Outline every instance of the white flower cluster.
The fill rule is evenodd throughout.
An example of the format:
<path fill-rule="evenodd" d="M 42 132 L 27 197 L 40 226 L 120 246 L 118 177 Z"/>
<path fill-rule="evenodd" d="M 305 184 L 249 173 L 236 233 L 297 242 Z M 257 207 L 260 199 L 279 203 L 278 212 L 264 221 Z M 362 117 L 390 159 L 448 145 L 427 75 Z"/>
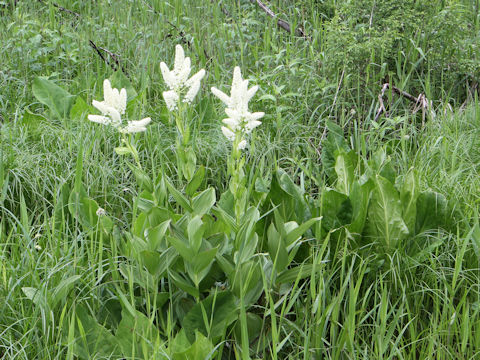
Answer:
<path fill-rule="evenodd" d="M 182 101 L 186 103 L 192 103 L 200 88 L 200 83 L 205 74 L 205 70 L 202 69 L 190 78 L 188 78 L 191 71 L 191 61 L 189 57 L 185 57 L 184 51 L 181 45 L 176 45 L 174 69 L 170 71 L 166 64 L 162 61 L 160 64 L 162 75 L 166 84 L 170 90 L 163 92 L 163 96 L 169 111 L 174 111 L 177 107 L 178 103 L 183 94 Z"/>
<path fill-rule="evenodd" d="M 99 101 L 93 100 L 92 105 L 100 111 L 103 115 L 87 115 L 90 121 L 106 125 L 111 125 L 118 129 L 122 133 L 132 133 L 145 131 L 147 125 L 152 121 L 149 117 L 141 120 L 133 121 L 128 121 L 127 125 L 123 125 L 121 116 L 125 114 L 127 101 L 127 96 L 126 89 L 122 88 L 120 91 L 116 88 L 112 88 L 110 81 L 106 78 L 103 83 L 104 93 L 104 101 Z"/>
<path fill-rule="evenodd" d="M 233 79 L 231 89 L 231 95 L 229 96 L 213 86 L 211 89 L 212 93 L 216 96 L 227 106 L 225 112 L 229 117 L 221 121 L 228 126 L 222 126 L 221 130 L 227 139 L 234 142 L 237 134 L 241 136 L 241 140 L 238 144 L 238 149 L 245 149 L 247 142 L 243 135 L 248 135 L 252 130 L 261 124 L 259 120 L 265 115 L 264 112 L 258 112 L 252 113 L 248 111 L 248 103 L 258 90 L 258 86 L 254 86 L 248 90 L 248 80 L 242 79 L 241 70 L 237 65 L 234 69 Z"/>

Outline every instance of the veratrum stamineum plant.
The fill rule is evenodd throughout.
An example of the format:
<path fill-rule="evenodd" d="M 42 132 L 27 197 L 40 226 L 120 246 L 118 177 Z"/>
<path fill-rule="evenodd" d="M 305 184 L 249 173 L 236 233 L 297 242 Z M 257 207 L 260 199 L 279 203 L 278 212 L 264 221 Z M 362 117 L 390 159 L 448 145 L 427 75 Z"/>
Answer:
<path fill-rule="evenodd" d="M 109 80 L 105 79 L 103 83 L 104 95 L 104 101 L 99 101 L 93 100 L 92 105 L 100 111 L 103 115 L 88 115 L 88 119 L 93 122 L 115 127 L 122 135 L 122 141 L 126 147 L 119 147 L 114 150 L 120 155 L 127 154 L 132 154 L 138 167 L 141 169 L 138 153 L 131 139 L 127 134 L 142 132 L 146 130 L 146 126 L 151 122 L 150 116 L 141 120 L 127 121 L 126 125 L 122 119 L 122 115 L 125 115 L 127 104 L 127 93 L 125 87 L 120 90 L 112 87 Z"/>
<path fill-rule="evenodd" d="M 196 157 L 195 152 L 190 143 L 190 135 L 191 131 L 186 106 L 192 103 L 200 89 L 201 81 L 205 75 L 205 70 L 202 69 L 188 79 L 191 71 L 191 61 L 189 57 L 185 57 L 184 51 L 181 45 L 176 45 L 175 52 L 175 61 L 173 70 L 170 71 L 164 62 L 160 63 L 161 72 L 164 80 L 169 90 L 162 93 L 168 110 L 173 114 L 178 132 L 178 136 L 176 145 L 177 165 L 180 178 L 184 177 L 188 182 L 192 179 L 195 171 L 196 163 Z"/>
<path fill-rule="evenodd" d="M 174 336 L 173 342 L 167 345 L 151 343 L 137 347 L 142 358 L 177 358 L 178 353 L 193 352 L 197 360 L 218 354 L 220 358 L 226 337 L 236 340 L 235 351 L 244 359 L 250 359 L 250 345 L 259 335 L 258 331 L 249 329 L 251 320 L 261 321 L 260 317 L 250 310 L 260 298 L 266 289 L 273 289 L 306 276 L 313 270 L 309 267 L 295 266 L 288 268 L 303 241 L 301 236 L 321 218 L 311 218 L 299 224 L 291 219 L 286 219 L 278 212 L 266 224 L 267 232 L 258 231 L 256 227 L 261 217 L 256 201 L 251 201 L 245 184 L 249 181 L 244 172 L 246 136 L 259 124 L 263 113 L 249 113 L 247 104 L 257 90 L 257 86 L 248 89 L 248 81 L 242 79 L 238 66 L 235 70 L 230 97 L 218 90 L 213 90 L 227 106 L 223 132 L 234 143 L 229 161 L 230 188 L 218 197 L 222 200 L 218 204 L 215 188 L 199 189 L 205 175 L 205 169 L 202 165 L 195 171 L 195 164 L 181 159 L 179 167 L 188 181 L 183 195 L 162 172 L 153 180 L 141 169 L 136 149 L 124 138 L 126 148 L 117 148 L 117 153 L 132 153 L 139 167 L 130 166 L 135 173 L 140 189 L 133 205 L 134 218 L 130 227 L 121 233 L 115 230 L 111 220 L 87 194 L 81 186 L 73 192 L 71 212 L 75 217 L 85 219 L 82 224 L 88 232 L 95 226 L 103 230 L 99 234 L 116 238 L 121 258 L 116 265 L 125 282 L 116 285 L 114 292 L 119 294 L 122 317 L 114 335 L 97 324 L 96 334 L 109 339 L 109 345 L 102 350 L 120 356 L 133 357 L 132 344 L 140 343 L 145 331 L 150 338 L 160 339 L 165 336 Z M 170 96 L 181 99 L 183 90 L 187 89 L 189 103 L 198 89 L 204 71 L 200 71 L 186 87 L 181 85 L 189 72 L 190 61 L 184 58 L 183 50 L 177 46 L 176 66 L 173 72 L 169 72 L 161 65 L 165 79 L 172 88 L 164 94 L 167 103 Z M 106 81 L 104 102 L 93 102 L 103 116 L 89 116 L 90 120 L 115 126 L 125 107 L 126 91 L 114 91 Z M 188 136 L 188 123 L 185 117 L 186 111 L 175 111 L 185 103 L 179 100 L 176 106 L 167 104 L 176 114 L 176 123 L 179 134 L 177 153 L 192 151 Z M 76 355 L 85 359 L 84 353 L 104 354 L 91 336 L 78 345 Z M 96 320 L 80 308 L 78 315 L 82 324 L 96 324 Z M 291 189 L 296 187 L 283 176 L 280 183 Z M 82 161 L 80 155 L 76 175 L 81 178 Z M 131 301 L 121 296 L 125 291 L 138 300 Z M 127 331 L 133 322 L 139 327 L 134 331 Z M 92 217 L 99 220 L 93 223 L 86 220 Z M 129 289 L 120 289 L 128 284 Z M 72 332 L 81 332 L 80 327 Z"/>
<path fill-rule="evenodd" d="M 254 86 L 248 89 L 248 80 L 242 79 L 241 70 L 237 65 L 234 70 L 230 96 L 214 87 L 211 88 L 212 93 L 216 96 L 226 105 L 225 112 L 229 117 L 221 121 L 227 126 L 222 126 L 222 131 L 226 138 L 233 143 L 232 150 L 228 163 L 228 169 L 230 177 L 230 188 L 235 200 L 235 211 L 237 224 L 247 205 L 247 197 L 245 185 L 246 179 L 243 168 L 245 161 L 242 151 L 246 148 L 247 144 L 246 136 L 255 128 L 262 124 L 259 120 L 265 115 L 264 112 L 257 112 L 253 113 L 249 112 L 248 107 L 249 102 L 258 90 L 258 86 Z"/>

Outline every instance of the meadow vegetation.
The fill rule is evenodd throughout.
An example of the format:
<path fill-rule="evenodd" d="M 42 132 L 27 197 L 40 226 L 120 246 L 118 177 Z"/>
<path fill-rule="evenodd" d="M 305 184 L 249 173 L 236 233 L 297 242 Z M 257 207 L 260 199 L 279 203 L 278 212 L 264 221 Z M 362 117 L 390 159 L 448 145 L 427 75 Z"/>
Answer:
<path fill-rule="evenodd" d="M 273 12 L 291 25 L 292 32 L 285 31 L 253 1 L 168 0 L 26 1 L 0 1 L 0 359 L 477 359 L 480 355 L 480 99 L 480 2 L 476 0 L 332 0 L 264 1 Z"/>

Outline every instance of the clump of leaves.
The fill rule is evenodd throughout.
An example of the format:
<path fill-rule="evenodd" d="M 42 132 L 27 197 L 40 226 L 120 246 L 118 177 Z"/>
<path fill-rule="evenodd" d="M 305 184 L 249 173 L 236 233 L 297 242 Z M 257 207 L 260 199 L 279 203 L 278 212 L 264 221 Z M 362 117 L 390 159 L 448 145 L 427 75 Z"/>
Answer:
<path fill-rule="evenodd" d="M 442 85 L 446 89 L 453 89 L 462 77 L 474 77 L 478 69 L 478 60 L 471 60 L 478 58 L 474 39 L 478 36 L 465 19 L 473 18 L 466 7 L 456 4 L 444 5 L 444 1 L 406 1 L 400 2 L 393 0 L 380 1 L 370 0 L 363 0 L 352 2 L 343 2 L 337 7 L 335 16 L 326 23 L 326 46 L 324 68 L 327 75 L 332 76 L 338 75 L 339 69 L 344 69 L 346 75 L 358 75 L 358 80 L 366 86 L 383 81 L 403 81 L 410 77 L 409 86 L 415 86 L 415 92 L 426 91 L 421 87 L 429 80 L 430 88 L 433 92 L 436 85 Z M 462 97 L 466 93 L 458 90 L 450 96 Z"/>

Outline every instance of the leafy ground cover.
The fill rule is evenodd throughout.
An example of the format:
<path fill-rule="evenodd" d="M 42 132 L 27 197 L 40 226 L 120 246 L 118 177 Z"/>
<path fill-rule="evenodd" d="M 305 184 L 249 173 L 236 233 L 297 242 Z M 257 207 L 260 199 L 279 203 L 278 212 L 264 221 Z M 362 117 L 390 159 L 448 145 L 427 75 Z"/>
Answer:
<path fill-rule="evenodd" d="M 0 352 L 0 359 L 476 359 L 480 350 L 480 229 L 479 225 L 480 107 L 478 95 L 480 23 L 478 1 L 272 1 L 266 5 L 298 31 L 286 32 L 253 1 L 171 0 L 93 1 L 0 1 Z M 180 69 L 192 68 L 190 76 L 205 69 L 189 82 Z M 104 86 L 106 78 L 114 89 L 125 89 L 127 97 Z M 190 61 L 179 55 L 178 44 Z"/>

